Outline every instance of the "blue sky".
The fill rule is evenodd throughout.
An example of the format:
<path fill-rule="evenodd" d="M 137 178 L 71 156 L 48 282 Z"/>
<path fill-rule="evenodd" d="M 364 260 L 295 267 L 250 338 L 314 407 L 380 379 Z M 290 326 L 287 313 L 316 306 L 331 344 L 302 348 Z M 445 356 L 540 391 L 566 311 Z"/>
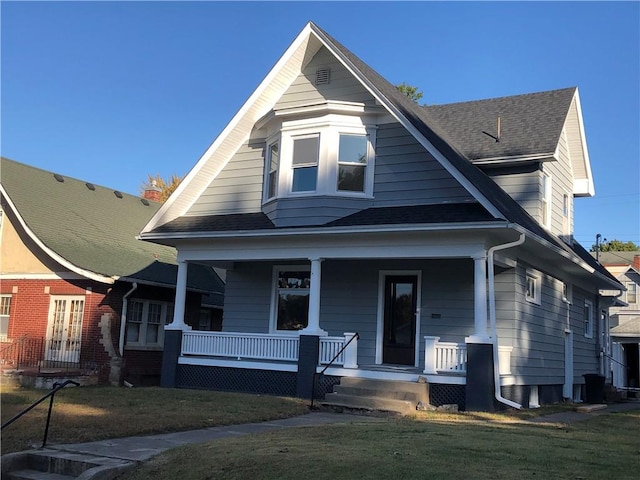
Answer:
<path fill-rule="evenodd" d="M 183 175 L 190 170 L 310 19 L 396 85 L 403 82 L 421 87 L 427 104 L 447 103 L 578 86 L 596 191 L 595 198 L 576 199 L 575 236 L 588 249 L 597 235 L 640 243 L 640 2 L 130 2 L 1 2 L 1 154 L 18 161 L 137 195 L 148 174 Z"/>

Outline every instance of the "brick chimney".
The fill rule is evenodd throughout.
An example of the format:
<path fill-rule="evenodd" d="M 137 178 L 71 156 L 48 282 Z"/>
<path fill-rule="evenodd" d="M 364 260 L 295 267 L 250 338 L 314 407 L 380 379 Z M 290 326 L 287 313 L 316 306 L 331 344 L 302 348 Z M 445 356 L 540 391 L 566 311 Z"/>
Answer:
<path fill-rule="evenodd" d="M 635 269 L 640 271 L 640 255 L 634 255 L 633 262 L 633 266 Z"/>
<path fill-rule="evenodd" d="M 153 201 L 157 202 L 161 202 L 161 194 L 162 190 L 157 185 L 154 179 L 151 184 L 146 187 L 144 191 L 143 198 Z"/>

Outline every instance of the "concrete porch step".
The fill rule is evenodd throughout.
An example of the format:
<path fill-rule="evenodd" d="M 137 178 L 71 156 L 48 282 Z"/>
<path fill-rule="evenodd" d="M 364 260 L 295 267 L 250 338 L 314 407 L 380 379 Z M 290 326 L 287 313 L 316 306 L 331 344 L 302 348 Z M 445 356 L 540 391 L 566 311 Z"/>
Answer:
<path fill-rule="evenodd" d="M 319 403 L 324 406 L 358 409 L 384 411 L 406 414 L 414 413 L 416 410 L 416 403 L 409 401 L 378 397 L 353 395 L 348 395 L 336 393 L 330 393 L 325 395 L 325 399 Z"/>
<path fill-rule="evenodd" d="M 36 470 L 26 469 L 12 472 L 2 477 L 8 480 L 72 480 L 78 477 L 66 475 L 40 471 Z"/>
<path fill-rule="evenodd" d="M 88 480 L 94 478 L 100 478 L 100 480 L 110 480 L 129 468 L 133 467 L 136 463 L 113 458 L 99 457 L 93 455 L 68 452 L 50 449 L 45 449 L 40 451 L 18 452 L 2 456 L 1 475 L 3 479 L 28 480 L 62 480 L 77 479 Z"/>
<path fill-rule="evenodd" d="M 391 380 L 363 379 L 363 378 L 343 377 L 337 386 L 336 393 L 351 395 L 371 396 L 401 400 L 405 400 L 412 401 L 416 403 L 420 401 L 424 403 L 429 403 L 429 387 L 427 383 L 412 382 Z"/>

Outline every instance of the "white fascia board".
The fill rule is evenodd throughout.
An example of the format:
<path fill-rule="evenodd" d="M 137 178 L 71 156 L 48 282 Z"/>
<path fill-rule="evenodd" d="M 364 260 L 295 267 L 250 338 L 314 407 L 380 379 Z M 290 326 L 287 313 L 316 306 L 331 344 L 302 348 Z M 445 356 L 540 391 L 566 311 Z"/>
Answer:
<path fill-rule="evenodd" d="M 225 166 L 243 142 L 247 140 L 254 125 L 268 113 L 293 80 L 299 75 L 311 32 L 310 24 L 307 24 L 253 93 L 201 157 L 175 191 L 143 228 L 142 233 L 147 232 L 185 214 L 188 210 Z"/>
<path fill-rule="evenodd" d="M 596 270 L 585 262 L 578 256 L 556 246 L 539 236 L 519 225 L 513 223 L 513 228 L 519 231 L 540 244 L 578 265 L 585 270 L 585 271 L 598 277 L 617 289 L 621 287 L 612 280 Z"/>
<path fill-rule="evenodd" d="M 443 167 L 483 206 L 496 218 L 504 218 L 500 211 L 494 206 L 492 202 L 483 195 L 480 192 L 465 176 L 460 173 L 438 149 L 414 127 L 408 119 L 379 91 L 365 78 L 364 78 L 353 64 L 338 51 L 333 48 L 328 40 L 317 30 L 313 29 L 314 32 L 323 44 L 343 65 L 352 75 L 354 75 L 376 100 L 388 110 L 398 122 L 402 124 Z"/>
<path fill-rule="evenodd" d="M 580 100 L 578 89 L 577 87 L 576 89 L 574 98 L 576 103 L 577 117 L 579 128 L 583 153 L 584 163 L 587 178 L 574 181 L 574 195 L 579 196 L 595 196 L 595 190 L 588 151 Z"/>
<path fill-rule="evenodd" d="M 81 268 L 70 262 L 45 245 L 27 225 L 9 196 L 3 186 L 0 183 L 0 193 L 5 199 L 7 204 L 18 221 L 21 227 L 30 239 L 48 256 L 63 267 L 83 277 L 96 281 L 100 283 L 111 284 L 115 283 L 116 277 L 108 276 L 104 275 Z"/>
<path fill-rule="evenodd" d="M 493 157 L 481 158 L 470 160 L 475 165 L 483 166 L 486 165 L 495 165 L 517 163 L 524 163 L 534 161 L 546 162 L 547 161 L 556 161 L 556 152 L 550 152 L 546 153 L 533 154 L 525 155 L 509 156 Z"/>

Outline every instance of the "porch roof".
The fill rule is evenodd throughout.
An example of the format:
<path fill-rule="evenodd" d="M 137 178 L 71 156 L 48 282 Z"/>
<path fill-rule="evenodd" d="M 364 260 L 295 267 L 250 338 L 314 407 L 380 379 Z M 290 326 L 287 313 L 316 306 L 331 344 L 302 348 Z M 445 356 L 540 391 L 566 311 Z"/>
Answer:
<path fill-rule="evenodd" d="M 370 225 L 434 224 L 489 222 L 501 222 L 502 220 L 494 218 L 484 207 L 477 203 L 462 203 L 460 204 L 450 204 L 383 207 L 373 207 L 336 220 L 326 224 L 313 226 L 319 228 L 344 227 Z M 234 231 L 276 230 L 289 230 L 298 227 L 276 227 L 263 212 L 256 213 L 196 216 L 183 216 L 156 228 L 154 233 L 209 232 Z"/>

